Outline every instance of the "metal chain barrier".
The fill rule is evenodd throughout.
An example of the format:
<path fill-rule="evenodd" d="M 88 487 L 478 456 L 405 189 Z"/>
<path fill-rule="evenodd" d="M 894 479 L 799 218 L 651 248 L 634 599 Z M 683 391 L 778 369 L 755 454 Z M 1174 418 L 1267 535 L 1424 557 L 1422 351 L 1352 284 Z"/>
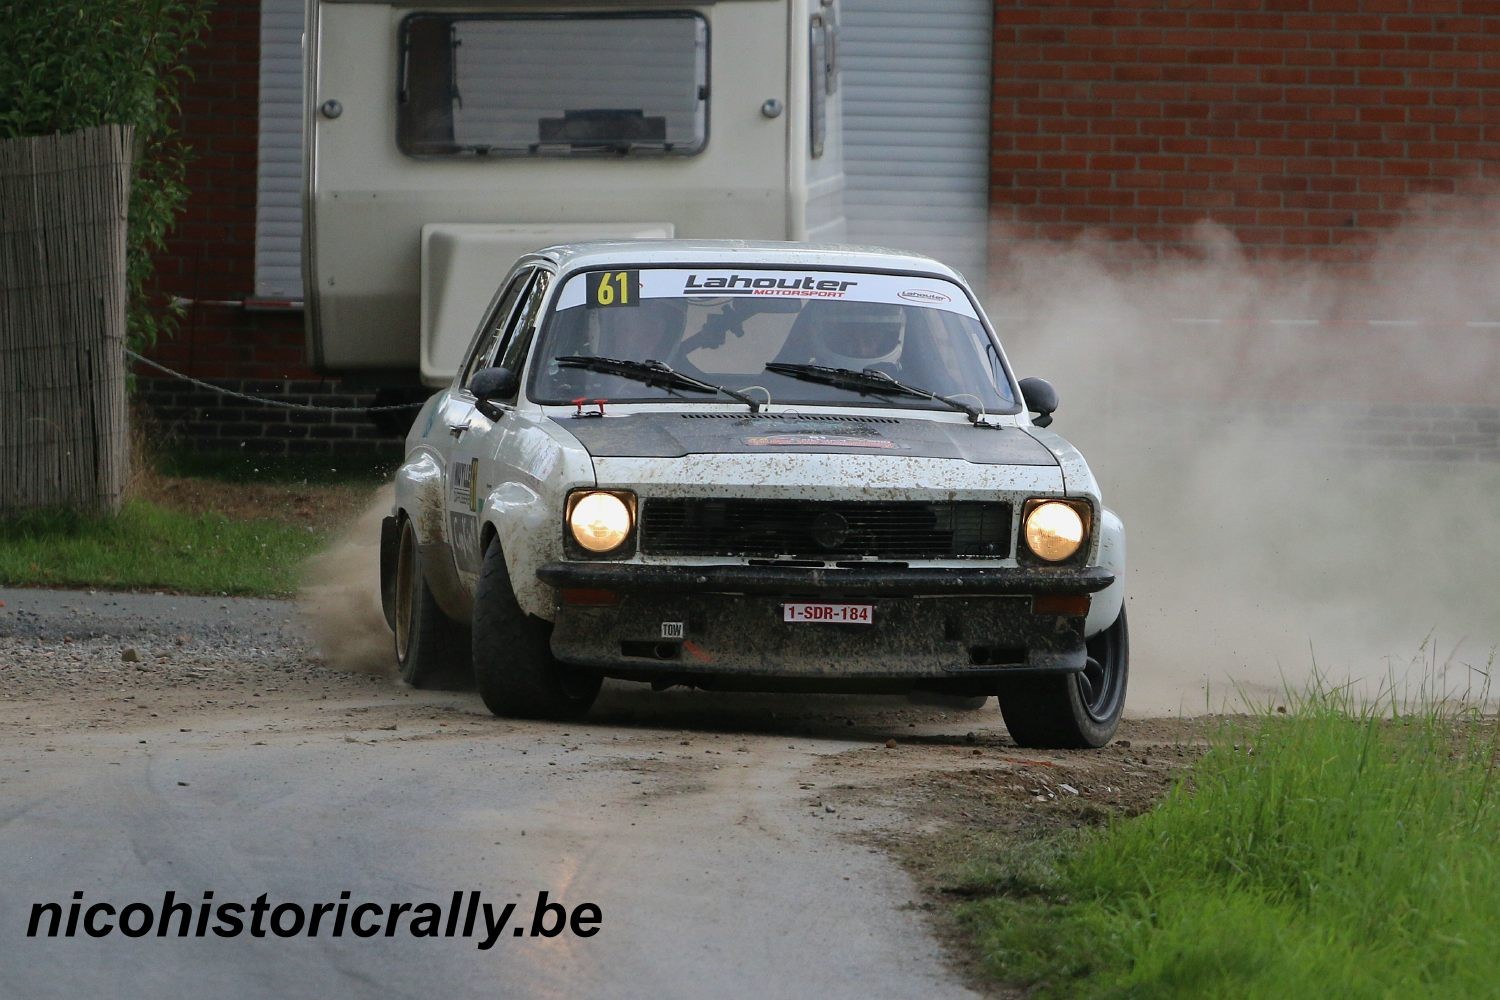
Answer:
<path fill-rule="evenodd" d="M 215 393 L 264 406 L 294 410 L 320 412 L 353 412 L 370 413 L 419 409 L 424 403 L 418 402 L 372 406 L 331 406 L 269 399 L 221 387 L 181 373 L 126 348 L 124 353 L 137 362 L 162 372 L 174 378 Z"/>

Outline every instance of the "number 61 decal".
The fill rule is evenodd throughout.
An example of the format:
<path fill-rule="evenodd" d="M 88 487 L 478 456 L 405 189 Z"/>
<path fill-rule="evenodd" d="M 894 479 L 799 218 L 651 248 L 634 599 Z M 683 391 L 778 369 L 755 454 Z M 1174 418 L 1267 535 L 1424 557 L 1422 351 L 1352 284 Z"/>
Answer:
<path fill-rule="evenodd" d="M 586 275 L 587 304 L 591 307 L 632 307 L 638 305 L 640 296 L 640 279 L 638 270 L 608 271 L 591 272 Z"/>

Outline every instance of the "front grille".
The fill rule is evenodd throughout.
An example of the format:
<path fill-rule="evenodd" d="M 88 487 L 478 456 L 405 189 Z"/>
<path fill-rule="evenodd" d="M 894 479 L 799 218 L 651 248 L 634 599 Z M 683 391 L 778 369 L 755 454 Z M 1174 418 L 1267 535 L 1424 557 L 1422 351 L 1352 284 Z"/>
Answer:
<path fill-rule="evenodd" d="M 650 554 L 691 555 L 805 556 L 828 558 L 867 557 L 890 559 L 971 557 L 1002 558 L 1010 552 L 1011 506 L 1003 502 L 826 502 L 760 499 L 650 498 L 644 500 L 640 534 L 642 551 Z"/>

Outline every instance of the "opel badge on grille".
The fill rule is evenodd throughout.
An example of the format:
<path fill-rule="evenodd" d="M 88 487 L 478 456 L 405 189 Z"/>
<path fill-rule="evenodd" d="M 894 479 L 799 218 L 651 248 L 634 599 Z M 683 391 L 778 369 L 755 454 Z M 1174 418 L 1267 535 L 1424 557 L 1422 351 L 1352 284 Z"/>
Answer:
<path fill-rule="evenodd" d="M 850 528 L 848 521 L 837 512 L 826 511 L 818 514 L 812 522 L 811 533 L 813 540 L 824 549 L 833 550 L 843 545 L 849 536 Z"/>

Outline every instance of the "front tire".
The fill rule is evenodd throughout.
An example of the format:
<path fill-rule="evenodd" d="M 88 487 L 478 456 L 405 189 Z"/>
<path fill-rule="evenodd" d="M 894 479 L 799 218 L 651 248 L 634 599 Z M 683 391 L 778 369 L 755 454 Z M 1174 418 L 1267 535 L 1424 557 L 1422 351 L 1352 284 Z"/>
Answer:
<path fill-rule="evenodd" d="M 561 663 L 553 657 L 549 646 L 551 624 L 527 614 L 516 601 L 502 549 L 496 537 L 486 546 L 474 604 L 472 639 L 472 653 L 476 682 L 483 701 L 494 715 L 502 717 L 553 719 L 568 719 L 583 716 L 594 703 L 603 681 L 599 674 Z"/>
<path fill-rule="evenodd" d="M 1126 617 L 1124 608 L 1111 626 L 1087 641 L 1087 666 L 1079 673 L 1010 679 L 998 694 L 999 705 L 1008 730 L 1019 746 L 1033 748 L 1076 749 L 1104 747 L 1115 734 L 1123 711 L 1128 677 L 1129 656 Z"/>
<path fill-rule="evenodd" d="M 469 630 L 446 615 L 438 605 L 426 581 L 419 543 L 412 522 L 405 518 L 401 524 L 396 558 L 393 613 L 396 657 L 401 678 L 417 689 L 463 690 L 472 686 Z"/>

